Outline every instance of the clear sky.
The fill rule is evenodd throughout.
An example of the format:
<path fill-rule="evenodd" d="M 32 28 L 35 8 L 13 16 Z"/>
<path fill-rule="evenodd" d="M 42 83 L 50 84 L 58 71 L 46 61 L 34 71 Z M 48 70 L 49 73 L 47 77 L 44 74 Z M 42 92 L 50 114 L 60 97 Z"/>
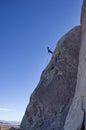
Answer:
<path fill-rule="evenodd" d="M 52 50 L 54 49 L 59 38 L 73 27 L 79 24 L 80 13 L 82 2 L 82 0 L 0 0 L 0 120 L 21 120 L 24 114 L 26 107 L 29 102 L 29 98 L 34 89 L 37 85 L 39 81 L 41 73 L 45 67 L 48 63 L 50 58 L 50 54 L 47 53 L 47 46 L 49 46 Z"/>

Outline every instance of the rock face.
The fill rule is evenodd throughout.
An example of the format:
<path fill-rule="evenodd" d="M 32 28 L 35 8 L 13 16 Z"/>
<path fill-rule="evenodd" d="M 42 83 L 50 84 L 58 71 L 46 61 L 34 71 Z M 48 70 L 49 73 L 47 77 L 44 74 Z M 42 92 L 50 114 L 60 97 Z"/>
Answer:
<path fill-rule="evenodd" d="M 78 70 L 77 81 L 75 93 L 73 101 L 67 116 L 66 121 L 64 126 L 64 130 L 82 130 L 82 126 L 83 128 L 83 130 L 86 130 L 86 0 L 83 0 L 83 3 L 81 16 L 82 32 L 81 49 L 80 47 L 79 61 Z"/>
<path fill-rule="evenodd" d="M 54 51 L 50 62 L 46 68 L 43 72 L 41 76 L 40 81 L 37 87 L 31 96 L 29 105 L 27 106 L 26 111 L 21 123 L 20 130 L 63 130 L 64 128 L 65 121 L 69 111 L 70 105 L 71 107 L 72 100 L 74 96 L 76 85 L 77 74 L 78 68 L 78 61 L 80 48 L 81 42 L 81 26 L 76 26 L 78 27 L 75 27 L 71 30 L 59 40 L 57 45 Z M 69 130 L 71 129 L 67 129 L 65 130 Z"/>
<path fill-rule="evenodd" d="M 83 0 L 83 2 L 81 14 L 81 21 L 80 21 L 82 25 L 86 24 L 86 0 Z"/>

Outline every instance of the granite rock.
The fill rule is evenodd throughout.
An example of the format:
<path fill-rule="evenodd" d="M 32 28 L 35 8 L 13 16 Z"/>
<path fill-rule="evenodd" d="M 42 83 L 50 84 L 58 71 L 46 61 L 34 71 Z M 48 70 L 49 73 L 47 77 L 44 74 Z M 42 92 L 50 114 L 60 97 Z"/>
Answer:
<path fill-rule="evenodd" d="M 36 88 L 32 94 L 30 98 L 30 101 L 27 107 L 23 118 L 20 126 L 20 130 L 63 130 L 64 128 L 65 121 L 68 114 L 69 109 L 72 103 L 73 98 L 75 93 L 76 84 L 78 67 L 79 58 L 79 54 L 81 43 L 81 26 L 76 26 L 61 38 L 58 42 L 54 51 L 51 59 L 50 62 L 42 73 L 40 80 L 37 87 Z"/>

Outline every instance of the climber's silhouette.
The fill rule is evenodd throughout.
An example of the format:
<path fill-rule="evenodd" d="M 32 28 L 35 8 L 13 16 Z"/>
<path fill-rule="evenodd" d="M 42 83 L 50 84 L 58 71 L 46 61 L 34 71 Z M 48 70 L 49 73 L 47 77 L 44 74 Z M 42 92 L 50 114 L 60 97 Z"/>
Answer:
<path fill-rule="evenodd" d="M 53 53 L 48 46 L 47 49 L 48 53 L 54 54 Z"/>

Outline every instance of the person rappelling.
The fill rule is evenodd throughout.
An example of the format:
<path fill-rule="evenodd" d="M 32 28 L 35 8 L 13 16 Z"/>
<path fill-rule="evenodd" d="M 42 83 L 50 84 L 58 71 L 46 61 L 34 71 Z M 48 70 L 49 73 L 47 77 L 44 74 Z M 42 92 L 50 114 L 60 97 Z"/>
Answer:
<path fill-rule="evenodd" d="M 47 49 L 48 53 L 54 54 L 53 53 L 48 46 Z"/>

